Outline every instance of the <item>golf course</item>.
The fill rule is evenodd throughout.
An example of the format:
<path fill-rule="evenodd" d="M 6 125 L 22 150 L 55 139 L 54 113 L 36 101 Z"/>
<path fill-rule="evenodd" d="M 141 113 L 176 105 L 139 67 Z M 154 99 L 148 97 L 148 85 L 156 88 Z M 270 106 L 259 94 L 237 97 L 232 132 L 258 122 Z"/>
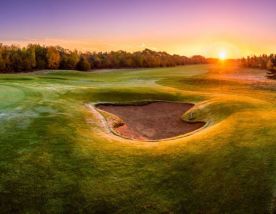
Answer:
<path fill-rule="evenodd" d="M 168 68 L 111 69 L 86 72 L 63 70 L 46 70 L 30 73 L 0 74 L 0 213 L 203 213 L 276 213 L 276 80 L 268 79 L 266 70 L 243 68 L 222 62 L 217 64 L 179 66 Z M 128 124 L 135 133 L 123 127 L 117 132 L 114 128 L 119 128 Z M 146 122 L 154 117 L 154 129 Z M 135 110 L 140 107 L 144 106 L 144 110 Z M 132 107 L 125 111 L 124 106 Z M 118 107 L 116 112 L 112 106 Z M 139 111 L 141 115 L 134 115 Z"/>

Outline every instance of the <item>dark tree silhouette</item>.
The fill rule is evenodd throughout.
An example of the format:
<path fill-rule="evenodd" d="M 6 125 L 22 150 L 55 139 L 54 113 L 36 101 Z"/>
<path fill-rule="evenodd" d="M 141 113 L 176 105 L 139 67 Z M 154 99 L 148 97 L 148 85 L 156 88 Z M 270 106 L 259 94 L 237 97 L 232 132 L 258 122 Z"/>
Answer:
<path fill-rule="evenodd" d="M 85 56 L 81 56 L 79 61 L 77 65 L 77 69 L 81 71 L 89 71 L 91 69 L 91 65 L 90 64 Z"/>

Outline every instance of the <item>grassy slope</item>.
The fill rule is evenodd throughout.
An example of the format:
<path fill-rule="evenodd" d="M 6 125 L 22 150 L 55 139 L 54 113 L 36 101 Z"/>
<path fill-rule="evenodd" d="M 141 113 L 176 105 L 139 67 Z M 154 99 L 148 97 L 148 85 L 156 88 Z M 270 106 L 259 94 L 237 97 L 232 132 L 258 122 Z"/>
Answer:
<path fill-rule="evenodd" d="M 66 213 L 70 212 L 109 213 L 160 213 L 164 212 L 187 213 L 261 213 L 272 212 L 276 194 L 276 82 L 245 79 L 252 71 L 226 67 L 200 66 L 188 66 L 175 68 L 110 71 L 93 73 L 63 72 L 11 75 L 0 75 L 0 213 L 14 212 L 29 213 Z M 85 105 L 86 103 L 103 102 L 121 102 L 156 99 L 161 100 L 174 100 L 198 103 L 193 110 L 195 119 L 203 119 L 209 122 L 209 127 L 193 135 L 178 139 L 153 143 L 144 143 L 125 140 L 105 133 L 96 118 Z M 261 77 L 264 71 L 254 71 L 254 77 Z M 231 74 L 240 74 L 238 78 Z M 190 118 L 187 113 L 184 118 Z"/>

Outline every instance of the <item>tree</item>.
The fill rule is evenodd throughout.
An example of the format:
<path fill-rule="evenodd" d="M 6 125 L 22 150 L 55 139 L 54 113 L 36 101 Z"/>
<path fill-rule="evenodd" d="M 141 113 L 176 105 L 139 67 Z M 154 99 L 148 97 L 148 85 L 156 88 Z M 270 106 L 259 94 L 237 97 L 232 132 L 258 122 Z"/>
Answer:
<path fill-rule="evenodd" d="M 86 71 L 91 70 L 91 66 L 86 57 L 82 56 L 81 57 L 77 65 L 77 69 L 81 71 Z"/>
<path fill-rule="evenodd" d="M 47 50 L 47 55 L 46 53 L 47 59 L 47 64 L 48 68 L 53 69 L 58 69 L 60 64 L 61 59 L 60 54 L 56 48 L 54 47 L 48 47 Z"/>
<path fill-rule="evenodd" d="M 71 69 L 89 70 L 92 68 L 113 68 L 146 67 L 162 67 L 183 65 L 190 64 L 207 63 L 207 60 L 201 56 L 195 56 L 191 58 L 177 55 L 171 55 L 165 52 L 159 52 L 148 49 L 131 53 L 123 51 L 119 51 L 92 53 L 88 52 L 84 54 L 77 51 L 73 51 L 57 46 L 56 47 L 50 46 L 48 47 L 37 44 L 31 44 L 26 47 L 21 48 L 14 45 L 9 46 L 0 44 L 0 72 L 14 72 L 31 71 L 35 69 L 39 70 L 44 69 Z M 255 57 L 248 58 L 243 60 L 243 64 L 254 67 L 267 67 L 267 60 L 270 59 L 272 64 L 273 64 L 272 69 L 274 69 L 276 64 L 276 59 L 275 55 L 263 55 L 261 58 Z"/>
<path fill-rule="evenodd" d="M 76 68 L 77 64 L 78 63 L 80 59 L 79 55 L 77 51 L 72 52 L 68 50 L 64 50 L 62 53 L 60 67 L 61 69 L 65 69 L 72 70 Z"/>
<path fill-rule="evenodd" d="M 269 59 L 266 64 L 266 68 L 269 70 L 272 70 L 273 68 L 273 64 L 271 59 Z"/>
<path fill-rule="evenodd" d="M 34 44 L 30 44 L 28 47 L 31 49 L 35 50 L 34 51 L 35 60 L 36 64 L 35 69 L 40 69 L 38 70 L 45 69 L 47 68 L 48 61 L 47 56 L 47 51 L 46 47 Z"/>
<path fill-rule="evenodd" d="M 24 71 L 23 67 L 23 63 L 22 58 L 21 51 L 18 47 L 14 46 L 12 46 L 10 50 L 10 53 L 9 58 L 10 62 L 8 63 L 10 63 L 9 67 L 12 72 L 19 72 Z"/>
<path fill-rule="evenodd" d="M 5 70 L 5 61 L 3 57 L 3 53 L 2 55 L 3 49 L 2 51 L 3 48 L 1 42 L 0 45 L 0 73 L 1 71 L 4 72 Z"/>
<path fill-rule="evenodd" d="M 20 50 L 19 51 L 20 58 L 21 62 L 21 68 L 20 70 L 26 71 L 30 71 L 34 69 L 36 66 L 36 61 L 35 52 L 34 48 L 30 47 L 26 48 L 24 48 Z"/>
<path fill-rule="evenodd" d="M 191 59 L 191 63 L 194 64 L 202 64 L 206 63 L 206 60 L 203 56 L 197 55 L 193 56 Z"/>

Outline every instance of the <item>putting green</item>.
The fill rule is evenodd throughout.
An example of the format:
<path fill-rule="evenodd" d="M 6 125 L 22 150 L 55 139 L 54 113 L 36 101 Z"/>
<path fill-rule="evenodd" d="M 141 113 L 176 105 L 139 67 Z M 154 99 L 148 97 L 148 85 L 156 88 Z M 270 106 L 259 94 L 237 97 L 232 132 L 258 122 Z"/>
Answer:
<path fill-rule="evenodd" d="M 48 71 L 26 74 L 0 74 L 0 210 L 4 213 L 67 213 L 73 211 L 87 213 L 254 213 L 275 213 L 276 180 L 276 81 L 265 79 L 265 71 L 217 65 L 197 65 L 172 68 L 108 70 L 92 72 L 62 71 Z M 154 142 L 145 142 L 125 139 L 112 134 L 93 106 L 97 103 L 122 103 L 152 101 L 158 100 L 193 103 L 196 105 L 181 117 L 186 120 L 207 121 L 207 127 L 191 135 L 183 137 Z"/>

